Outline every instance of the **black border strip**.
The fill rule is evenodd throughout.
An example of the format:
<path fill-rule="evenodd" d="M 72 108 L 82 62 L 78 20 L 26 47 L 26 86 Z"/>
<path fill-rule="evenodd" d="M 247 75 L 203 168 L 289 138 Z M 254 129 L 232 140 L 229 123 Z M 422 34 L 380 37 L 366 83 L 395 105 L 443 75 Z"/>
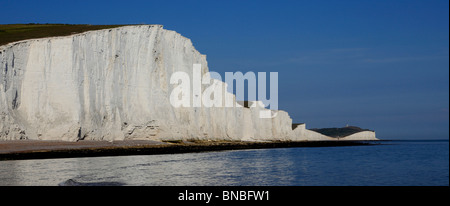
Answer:
<path fill-rule="evenodd" d="M 101 205 L 126 203 L 126 205 L 166 205 L 170 204 L 217 205 L 252 205 L 256 204 L 261 205 L 274 205 L 278 204 L 297 205 L 323 205 L 327 204 L 338 205 L 367 205 L 414 204 L 426 203 L 426 205 L 448 205 L 444 202 L 449 202 L 448 194 L 449 192 L 449 187 L 387 187 L 339 187 L 317 186 L 310 187 L 282 186 L 254 186 L 250 187 L 246 186 L 169 186 L 139 187 L 131 186 L 133 187 L 0 187 L 0 191 L 4 201 L 15 200 L 16 204 L 23 200 L 21 196 L 25 196 L 34 203 L 49 203 L 92 204 L 101 203 Z M 266 191 L 269 195 L 269 199 L 255 200 L 242 199 L 238 200 L 223 200 L 222 195 L 224 191 Z M 219 198 L 213 197 L 209 203 L 203 200 L 179 200 L 180 193 L 185 193 L 186 189 L 190 193 L 211 193 Z"/>

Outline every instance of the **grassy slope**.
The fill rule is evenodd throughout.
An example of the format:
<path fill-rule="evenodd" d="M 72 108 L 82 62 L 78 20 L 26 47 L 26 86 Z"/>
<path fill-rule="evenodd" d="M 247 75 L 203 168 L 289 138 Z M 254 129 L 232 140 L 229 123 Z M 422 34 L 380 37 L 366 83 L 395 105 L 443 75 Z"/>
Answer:
<path fill-rule="evenodd" d="M 125 25 L 81 25 L 59 24 L 10 24 L 6 25 L 0 25 L 0 46 L 9 43 L 17 41 L 29 39 L 49 37 L 60 36 L 65 36 L 73 34 L 80 33 L 92 30 L 96 30 L 112 28 L 119 27 Z"/>
<path fill-rule="evenodd" d="M 338 128 L 333 128 L 309 129 L 331 137 L 343 137 L 356 133 L 364 131 L 372 131 L 368 129 L 364 129 L 354 126 L 346 126 L 348 127 Z"/>

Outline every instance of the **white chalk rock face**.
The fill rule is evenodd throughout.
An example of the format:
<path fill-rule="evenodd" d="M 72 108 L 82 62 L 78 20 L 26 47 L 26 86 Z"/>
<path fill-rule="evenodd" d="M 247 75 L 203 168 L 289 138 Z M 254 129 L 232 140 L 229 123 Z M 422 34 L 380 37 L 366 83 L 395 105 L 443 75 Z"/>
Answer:
<path fill-rule="evenodd" d="M 233 107 L 229 108 L 206 108 L 202 107 L 176 108 L 169 103 L 170 93 L 176 85 L 170 84 L 170 77 L 174 72 L 183 71 L 192 76 L 192 64 L 202 64 L 201 73 L 208 73 L 206 58 L 196 50 L 190 40 L 173 31 L 165 30 L 159 25 L 141 25 L 94 31 L 70 36 L 27 40 L 13 43 L 0 47 L 1 74 L 0 79 L 0 139 L 35 139 L 75 141 L 81 139 L 100 140 L 147 139 L 163 140 L 172 139 L 270 140 L 277 139 L 289 139 L 291 119 L 286 113 L 280 112 L 279 116 L 272 119 L 262 119 L 258 118 L 260 108 Z"/>
<path fill-rule="evenodd" d="M 373 131 L 360 131 L 362 132 L 355 133 L 351 135 L 349 135 L 345 137 L 341 138 L 341 140 L 357 141 L 362 140 L 379 140 L 376 137 L 375 132 Z"/>
<path fill-rule="evenodd" d="M 278 110 L 275 118 L 259 118 L 260 111 L 267 109 L 259 107 L 248 108 L 239 106 L 227 107 L 173 107 L 170 103 L 170 93 L 178 85 L 170 84 L 170 77 L 175 72 L 181 71 L 193 76 L 193 64 L 201 64 L 201 75 L 208 72 L 206 57 L 197 51 L 190 40 L 173 31 L 163 29 L 161 25 L 140 25 L 93 31 L 69 36 L 27 40 L 11 43 L 0 47 L 0 140 L 33 139 L 75 141 L 83 139 L 90 140 L 113 140 L 136 139 L 166 140 L 183 139 L 214 140 L 242 140 L 247 141 L 270 140 L 298 140 L 319 139 L 323 137 L 301 127 L 291 130 L 292 120 L 286 112 Z M 223 90 L 223 98 L 235 98 L 233 94 L 227 93 L 225 83 L 217 81 L 215 85 Z"/>

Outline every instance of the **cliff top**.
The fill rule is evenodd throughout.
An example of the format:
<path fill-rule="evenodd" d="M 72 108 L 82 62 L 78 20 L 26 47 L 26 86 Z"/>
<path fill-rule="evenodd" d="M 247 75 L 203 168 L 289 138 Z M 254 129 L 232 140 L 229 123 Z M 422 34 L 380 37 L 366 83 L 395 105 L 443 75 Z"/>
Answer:
<path fill-rule="evenodd" d="M 74 34 L 81 33 L 88 31 L 106 29 L 120 27 L 126 25 L 104 25 L 70 24 L 32 24 L 12 24 L 0 25 L 0 46 L 13 42 L 29 39 L 41 38 L 50 37 L 61 36 L 65 36 Z"/>
<path fill-rule="evenodd" d="M 361 132 L 364 131 L 373 131 L 368 129 L 364 129 L 354 126 L 345 126 L 347 127 L 339 128 L 325 128 L 317 129 L 319 128 L 309 129 L 315 131 L 324 135 L 332 137 L 343 137 L 351 135 L 355 133 Z"/>

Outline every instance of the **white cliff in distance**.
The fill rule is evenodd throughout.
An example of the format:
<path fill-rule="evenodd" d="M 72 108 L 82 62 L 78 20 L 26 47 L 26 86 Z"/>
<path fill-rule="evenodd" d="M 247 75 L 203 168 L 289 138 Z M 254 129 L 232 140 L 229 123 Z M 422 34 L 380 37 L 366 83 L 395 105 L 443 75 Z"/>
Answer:
<path fill-rule="evenodd" d="M 280 110 L 274 118 L 259 118 L 259 111 L 266 108 L 244 107 L 174 107 L 169 103 L 170 93 L 176 85 L 170 84 L 169 78 L 174 72 L 182 71 L 192 75 L 192 64 L 201 64 L 202 75 L 208 72 L 206 57 L 197 51 L 190 40 L 173 31 L 163 29 L 161 25 L 139 25 L 92 31 L 69 36 L 34 39 L 15 42 L 0 46 L 0 140 L 30 139 L 75 141 L 83 139 L 88 140 L 114 140 L 137 139 L 164 140 L 240 140 L 247 141 L 270 140 L 289 140 L 293 141 L 314 140 L 327 140 L 334 139 L 306 129 L 304 124 L 292 129 L 292 120 L 286 112 Z M 376 140 L 374 131 L 350 135 L 347 139 L 368 140 Z M 224 89 L 224 95 L 230 98 L 235 97 Z"/>

